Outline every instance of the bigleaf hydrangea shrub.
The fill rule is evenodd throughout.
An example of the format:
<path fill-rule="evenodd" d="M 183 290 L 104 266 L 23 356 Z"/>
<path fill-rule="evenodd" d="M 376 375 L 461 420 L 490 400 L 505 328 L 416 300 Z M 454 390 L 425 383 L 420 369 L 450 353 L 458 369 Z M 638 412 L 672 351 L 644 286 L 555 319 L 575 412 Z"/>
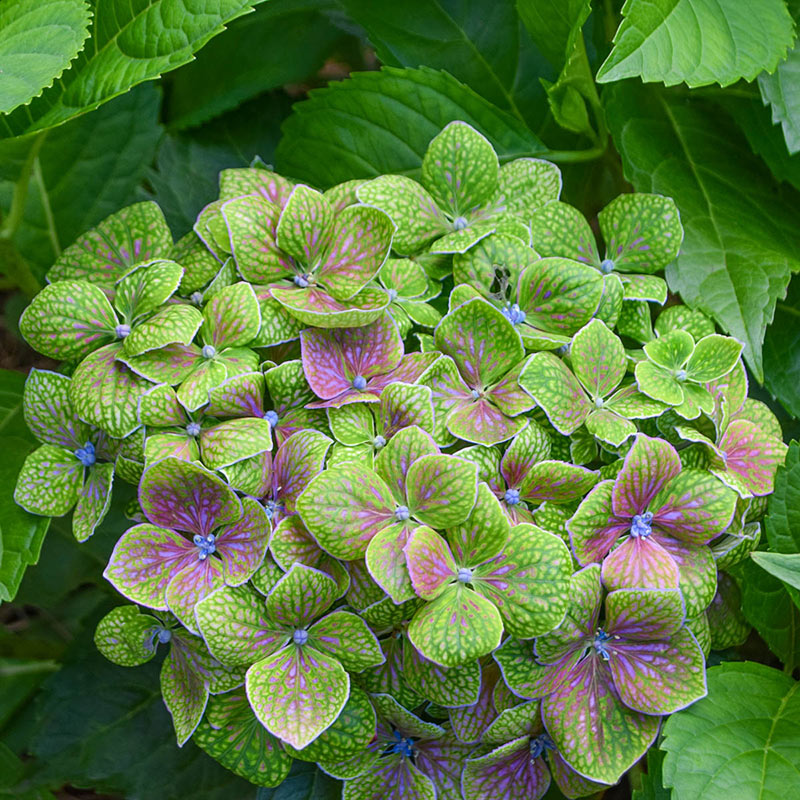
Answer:
<path fill-rule="evenodd" d="M 466 123 L 453 122 L 431 141 L 418 179 L 389 175 L 318 191 L 257 165 L 220 174 L 220 197 L 201 211 L 193 231 L 175 243 L 158 206 L 147 201 L 119 211 L 64 251 L 20 321 L 23 336 L 41 353 L 62 362 L 58 371 L 32 370 L 25 387 L 24 416 L 41 445 L 29 455 L 18 477 L 15 500 L 33 514 L 71 517 L 75 538 L 83 543 L 104 519 L 117 481 L 135 484 L 139 493 L 103 574 L 125 601 L 98 625 L 95 644 L 114 663 L 132 668 L 164 651 L 160 686 L 180 745 L 191 739 L 227 768 L 260 786 L 280 785 L 295 758 L 313 763 L 342 782 L 344 800 L 538 800 L 553 782 L 571 799 L 612 786 L 654 744 L 664 718 L 706 694 L 705 663 L 712 641 L 734 644 L 745 636 L 727 571 L 757 546 L 764 503 L 786 451 L 777 421 L 764 404 L 749 398 L 741 344 L 668 296 L 663 270 L 678 254 L 684 234 L 674 201 L 659 195 L 626 194 L 602 209 L 596 230 L 560 197 L 561 177 L 554 164 L 524 157 L 501 165 L 490 142 Z"/>

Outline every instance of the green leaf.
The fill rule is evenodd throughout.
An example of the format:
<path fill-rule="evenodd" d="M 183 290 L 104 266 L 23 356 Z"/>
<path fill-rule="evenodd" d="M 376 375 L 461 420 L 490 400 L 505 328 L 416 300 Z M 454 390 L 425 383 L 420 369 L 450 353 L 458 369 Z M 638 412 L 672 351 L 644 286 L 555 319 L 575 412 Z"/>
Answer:
<path fill-rule="evenodd" d="M 162 131 L 158 118 L 161 96 L 155 85 L 144 85 L 136 88 L 99 109 L 48 132 L 38 154 L 29 184 L 24 218 L 13 240 L 24 258 L 42 275 L 64 248 L 85 231 L 136 198 L 135 193 L 154 152 Z M 9 207 L 13 183 L 0 181 L 0 207 Z"/>
<path fill-rule="evenodd" d="M 671 800 L 671 794 L 669 790 L 664 788 L 662 780 L 662 772 L 664 753 L 660 750 L 654 747 L 647 752 L 647 773 L 639 773 L 639 786 L 633 790 L 632 800 Z M 632 782 L 636 780 L 635 776 L 632 776 Z"/>
<path fill-rule="evenodd" d="M 668 86 L 683 82 L 692 88 L 716 82 L 726 87 L 742 78 L 751 82 L 762 71 L 772 72 L 794 42 L 793 23 L 784 2 L 780 0 L 761 0 L 756 17 L 748 0 L 733 0 L 723 3 L 704 0 L 627 0 L 622 10 L 623 20 L 614 37 L 614 48 L 597 73 L 597 81 L 603 83 L 638 76 L 645 82 L 661 81 Z"/>
<path fill-rule="evenodd" d="M 800 591 L 800 553 L 789 554 L 755 551 L 749 554 L 753 561 L 763 569 L 789 586 Z M 800 595 L 791 595 L 797 598 L 800 607 Z"/>
<path fill-rule="evenodd" d="M 800 553 L 800 444 L 795 441 L 790 443 L 784 465 L 779 467 L 775 476 L 774 492 L 769 498 L 765 527 L 770 549 L 778 553 Z"/>
<path fill-rule="evenodd" d="M 0 368 L 0 433 L 12 433 L 16 436 L 32 438 L 28 432 L 23 417 L 23 394 L 26 377 L 23 373 Z"/>
<path fill-rule="evenodd" d="M 727 331 L 745 344 L 745 357 L 758 380 L 763 379 L 761 346 L 767 324 L 772 320 L 776 300 L 783 295 L 791 271 L 800 268 L 797 253 L 800 248 L 795 216 L 790 210 L 791 197 L 781 197 L 742 137 L 730 126 L 721 140 L 719 110 L 669 93 L 649 90 L 628 83 L 612 87 L 603 94 L 609 124 L 623 159 L 625 174 L 639 191 L 657 192 L 675 198 L 686 232 L 681 254 L 666 270 L 671 290 L 679 292 L 686 303 L 712 316 Z M 730 185 L 747 185 L 747 192 L 730 191 Z"/>
<path fill-rule="evenodd" d="M 785 664 L 793 668 L 800 663 L 800 611 L 793 602 L 785 586 L 777 579 L 748 559 L 732 570 L 742 592 L 742 611 L 746 620 L 753 625 L 772 651 Z"/>
<path fill-rule="evenodd" d="M 442 3 L 435 0 L 408 0 L 397 4 L 372 2 L 368 0 L 341 0 L 341 4 L 351 18 L 365 29 L 381 63 L 388 66 L 415 67 L 424 64 L 431 68 L 444 70 L 495 105 L 531 122 L 541 115 L 541 90 L 533 76 L 543 71 L 545 66 L 539 63 L 529 41 L 520 27 L 514 0 L 497 0 L 489 10 L 483 0 L 469 0 L 457 3 Z"/>
<path fill-rule="evenodd" d="M 773 396 L 777 398 L 788 412 L 795 417 L 800 417 L 800 326 L 797 322 L 800 311 L 800 277 L 790 281 L 786 299 L 777 301 L 773 323 L 767 328 L 764 344 L 764 368 L 765 386 Z"/>
<path fill-rule="evenodd" d="M 758 86 L 764 103 L 771 106 L 773 124 L 781 124 L 787 149 L 792 155 L 800 151 L 800 47 L 795 46 L 771 74 L 764 72 L 758 76 Z"/>
<path fill-rule="evenodd" d="M 0 93 L 0 113 L 5 114 L 28 102 L 57 79 L 77 55 L 87 37 L 91 14 L 86 0 L 10 0 L 0 11 L 0 72 L 4 76 Z"/>
<path fill-rule="evenodd" d="M 215 39 L 201 51 L 198 57 L 170 76 L 168 116 L 170 127 L 180 129 L 198 125 L 267 90 L 302 81 L 316 73 L 344 34 L 334 26 L 326 13 L 336 7 L 334 3 L 314 0 L 271 0 L 253 13 L 236 20 L 229 28 L 230 33 Z"/>
<path fill-rule="evenodd" d="M 730 797 L 733 790 L 751 797 L 770 798 L 786 797 L 787 788 L 798 785 L 800 778 L 800 729 L 797 724 L 800 717 L 800 685 L 789 676 L 757 663 L 725 663 L 708 671 L 708 696 L 667 720 L 662 747 L 666 752 L 663 767 L 664 785 L 672 788 L 672 800 L 723 800 Z"/>
<path fill-rule="evenodd" d="M 299 761 L 294 762 L 288 776 L 276 789 L 259 789 L 255 800 L 338 800 L 341 796 L 341 783 L 322 772 L 315 764 Z"/>
<path fill-rule="evenodd" d="M 541 141 L 520 122 L 488 102 L 447 73 L 426 68 L 404 69 L 386 67 L 378 72 L 358 73 L 346 80 L 312 92 L 308 100 L 296 105 L 292 116 L 286 122 L 276 155 L 279 171 L 318 186 L 327 187 L 350 179 L 392 173 L 417 174 L 429 143 L 447 123 L 456 120 L 467 122 L 490 140 L 502 162 L 522 156 L 536 155 L 545 149 Z M 425 117 L 420 117 L 419 108 L 425 108 Z M 309 151 L 315 154 L 313 159 L 308 158 Z"/>
<path fill-rule="evenodd" d="M 232 797 L 247 797 L 251 786 L 230 774 L 189 742 L 182 749 L 176 748 L 171 721 L 160 694 L 158 665 L 154 662 L 135 669 L 123 669 L 106 661 L 94 648 L 90 637 L 84 637 L 76 642 L 75 655 L 66 666 L 45 682 L 39 697 L 41 715 L 31 738 L 31 750 L 38 760 L 37 780 L 54 785 L 72 784 L 92 787 L 96 792 L 114 794 L 139 800 L 181 800 L 190 794 L 200 800 L 221 800 Z M 169 775 L 168 784 L 153 777 Z"/>
<path fill-rule="evenodd" d="M 30 448 L 29 443 L 22 438 L 3 436 L 0 441 L 4 457 L 0 463 L 0 515 L 0 602 L 13 600 L 28 566 L 38 562 L 44 538 L 50 522 L 47 517 L 34 516 L 17 505 L 13 496 L 18 473 Z M 21 419 L 15 425 L 15 434 L 19 426 L 26 431 Z"/>
<path fill-rule="evenodd" d="M 591 9 L 589 0 L 516 0 L 518 13 L 530 36 L 548 60 L 558 69 L 562 67 L 571 52 L 583 24 L 588 17 Z"/>
<path fill-rule="evenodd" d="M 12 137 L 57 126 L 125 92 L 135 85 L 147 81 L 190 61 L 194 53 L 213 37 L 224 30 L 225 24 L 251 10 L 260 0 L 200 0 L 190 3 L 186 0 L 142 0 L 135 5 L 111 0 L 97 0 L 91 31 L 91 41 L 62 78 L 27 107 L 0 118 L 0 136 Z"/>

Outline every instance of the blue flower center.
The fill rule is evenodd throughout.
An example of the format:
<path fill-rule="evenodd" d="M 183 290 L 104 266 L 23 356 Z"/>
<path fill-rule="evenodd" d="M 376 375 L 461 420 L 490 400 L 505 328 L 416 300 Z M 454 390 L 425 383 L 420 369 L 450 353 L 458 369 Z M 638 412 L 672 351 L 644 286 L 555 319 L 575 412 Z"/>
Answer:
<path fill-rule="evenodd" d="M 76 457 L 84 467 L 90 467 L 96 463 L 96 455 L 95 446 L 88 440 L 84 445 L 84 446 L 75 450 L 74 454 Z"/>
<path fill-rule="evenodd" d="M 566 343 L 558 348 L 556 351 L 559 355 L 564 356 L 569 355 L 570 351 L 570 344 Z"/>
<path fill-rule="evenodd" d="M 377 434 L 373 440 L 373 446 L 376 450 L 383 448 L 386 444 L 386 440 L 384 436 Z"/>
<path fill-rule="evenodd" d="M 145 632 L 144 645 L 145 649 L 149 651 L 154 651 L 158 644 L 166 644 L 170 642 L 172 638 L 172 632 L 164 626 L 150 628 Z"/>
<path fill-rule="evenodd" d="M 454 230 L 459 231 L 464 229 L 468 227 L 469 221 L 463 216 L 458 216 L 453 220 L 453 224 Z"/>
<path fill-rule="evenodd" d="M 394 514 L 397 521 L 405 521 L 409 519 L 410 513 L 408 507 L 404 505 L 399 505 L 395 510 Z"/>
<path fill-rule="evenodd" d="M 472 399 L 477 401 L 481 397 L 480 392 L 476 389 L 472 389 L 471 391 L 471 395 Z"/>
<path fill-rule="evenodd" d="M 202 353 L 203 358 L 209 360 L 215 357 L 216 353 L 216 348 L 212 345 L 208 344 L 203 346 L 201 353 Z"/>
<path fill-rule="evenodd" d="M 514 325 L 518 325 L 525 321 L 526 313 L 521 309 L 519 305 L 515 303 L 512 305 L 508 305 L 504 308 L 502 310 L 503 315 Z"/>
<path fill-rule="evenodd" d="M 388 289 L 387 291 L 388 297 L 389 295 L 390 302 L 394 302 L 397 298 L 398 294 L 397 290 L 393 289 Z"/>
<path fill-rule="evenodd" d="M 269 424 L 273 428 L 277 427 L 279 419 L 277 414 L 274 410 L 270 410 L 265 413 L 264 417 Z"/>
<path fill-rule="evenodd" d="M 274 516 L 276 511 L 282 507 L 282 504 L 271 499 L 264 503 L 265 510 L 267 517 L 271 520 Z"/>
<path fill-rule="evenodd" d="M 410 758 L 413 754 L 413 744 L 414 740 L 410 737 L 404 737 L 399 731 L 395 730 L 393 734 L 396 741 L 390 744 L 387 753 L 393 753 L 400 754 L 405 757 Z"/>
<path fill-rule="evenodd" d="M 208 557 L 208 556 L 216 551 L 215 541 L 215 537 L 213 534 L 209 534 L 205 537 L 196 533 L 193 538 L 194 543 L 198 549 L 198 559 L 201 561 L 205 561 Z"/>
<path fill-rule="evenodd" d="M 367 384 L 366 378 L 361 375 L 358 375 L 353 378 L 352 383 L 352 387 L 358 391 L 362 391 L 366 388 Z"/>
<path fill-rule="evenodd" d="M 128 336 L 131 332 L 131 328 L 129 324 L 122 323 L 116 326 L 115 331 L 117 338 L 122 339 Z"/>
<path fill-rule="evenodd" d="M 201 427 L 199 423 L 194 421 L 186 424 L 186 431 L 189 436 L 196 437 L 201 433 Z"/>
<path fill-rule="evenodd" d="M 308 276 L 304 275 L 295 275 L 293 279 L 295 285 L 301 288 L 308 288 L 309 284 Z"/>
<path fill-rule="evenodd" d="M 615 269 L 615 264 L 613 260 L 606 258 L 601 262 L 600 267 L 600 271 L 605 274 L 611 273 Z"/>
<path fill-rule="evenodd" d="M 196 306 L 201 305 L 203 298 L 202 292 L 196 291 L 191 294 L 189 300 Z"/>
<path fill-rule="evenodd" d="M 683 369 L 679 369 L 675 374 L 675 379 L 681 382 L 686 380 L 688 376 L 687 370 Z"/>
<path fill-rule="evenodd" d="M 545 733 L 530 740 L 530 751 L 531 759 L 535 759 L 544 755 L 547 750 L 555 750 L 555 745 L 551 738 Z"/>
<path fill-rule="evenodd" d="M 303 646 L 307 643 L 309 636 L 308 631 L 304 629 L 298 629 L 294 631 L 292 638 L 295 644 L 299 646 Z"/>
<path fill-rule="evenodd" d="M 601 629 L 598 629 L 593 640 L 593 646 L 596 653 L 600 656 L 603 661 L 609 661 L 610 657 L 610 654 L 606 648 L 606 643 L 612 639 L 612 636 Z"/>
<path fill-rule="evenodd" d="M 653 513 L 648 511 L 642 514 L 638 514 L 633 517 L 630 530 L 631 536 L 635 538 L 648 538 L 652 533 L 652 525 Z"/>
<path fill-rule="evenodd" d="M 457 576 L 457 580 L 462 583 L 469 583 L 472 579 L 473 575 L 473 571 L 471 568 L 463 567 L 459 569 Z"/>
<path fill-rule="evenodd" d="M 506 504 L 512 506 L 519 504 L 520 500 L 520 494 L 519 489 L 511 488 L 506 490 L 504 497 Z"/>

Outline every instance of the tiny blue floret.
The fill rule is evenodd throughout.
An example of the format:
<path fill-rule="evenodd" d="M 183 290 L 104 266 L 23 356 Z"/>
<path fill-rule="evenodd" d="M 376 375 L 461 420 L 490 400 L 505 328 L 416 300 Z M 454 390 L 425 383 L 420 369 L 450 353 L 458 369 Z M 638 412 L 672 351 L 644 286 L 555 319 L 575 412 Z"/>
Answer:
<path fill-rule="evenodd" d="M 84 467 L 90 467 L 94 465 L 96 461 L 96 453 L 95 448 L 92 442 L 87 441 L 82 448 L 75 449 L 74 454 Z"/>
<path fill-rule="evenodd" d="M 467 567 L 463 567 L 458 570 L 457 580 L 462 583 L 468 583 L 472 580 L 473 574 L 473 570 Z"/>
<path fill-rule="evenodd" d="M 128 336 L 131 332 L 131 328 L 129 324 L 122 323 L 116 326 L 115 331 L 117 338 L 122 339 Z"/>
<path fill-rule="evenodd" d="M 186 425 L 186 431 L 188 435 L 194 437 L 198 436 L 201 432 L 201 427 L 198 422 L 192 421 Z"/>
<path fill-rule="evenodd" d="M 398 294 L 397 290 L 393 289 L 388 289 L 387 291 L 388 297 L 389 295 L 390 302 L 394 302 L 397 298 Z"/>
<path fill-rule="evenodd" d="M 309 286 L 309 282 L 307 276 L 301 275 L 295 275 L 293 279 L 295 285 L 301 288 L 306 288 Z"/>
<path fill-rule="evenodd" d="M 454 219 L 453 224 L 454 230 L 459 231 L 464 229 L 468 227 L 469 223 L 467 219 L 463 216 L 459 216 Z"/>
<path fill-rule="evenodd" d="M 209 360 L 215 357 L 216 353 L 216 348 L 212 345 L 208 344 L 204 345 L 201 352 L 204 359 L 209 359 Z"/>
<path fill-rule="evenodd" d="M 605 274 L 607 274 L 613 271 L 615 267 L 614 260 L 606 258 L 601 262 L 600 267 L 600 271 Z"/>
<path fill-rule="evenodd" d="M 203 298 L 202 292 L 196 291 L 191 294 L 189 299 L 194 305 L 199 306 L 201 305 Z"/>
<path fill-rule="evenodd" d="M 606 642 L 610 641 L 613 637 L 601 629 L 598 629 L 594 638 L 593 645 L 596 653 L 600 656 L 603 661 L 609 661 L 610 658 L 610 654 L 606 648 Z"/>
<path fill-rule="evenodd" d="M 279 419 L 277 414 L 274 410 L 270 410 L 265 413 L 264 417 L 271 427 L 275 428 L 278 424 Z"/>
<path fill-rule="evenodd" d="M 360 375 L 358 375 L 353 378 L 352 383 L 353 388 L 358 391 L 362 391 L 366 388 L 367 384 L 367 379 Z"/>
<path fill-rule="evenodd" d="M 506 305 L 502 310 L 503 315 L 514 325 L 518 325 L 525 321 L 526 313 L 521 309 L 519 305 L 515 303 Z"/>
<path fill-rule="evenodd" d="M 305 645 L 307 643 L 309 636 L 308 631 L 304 629 L 296 629 L 293 634 L 293 640 L 296 645 L 301 646 Z"/>
<path fill-rule="evenodd" d="M 510 488 L 506 490 L 504 497 L 505 504 L 512 506 L 517 505 L 520 501 L 520 493 L 518 489 Z"/>
<path fill-rule="evenodd" d="M 404 737 L 402 735 L 399 731 L 395 730 L 394 735 L 396 742 L 390 745 L 388 752 L 402 755 L 409 758 L 413 755 L 413 739 Z"/>
<path fill-rule="evenodd" d="M 198 559 L 202 561 L 206 560 L 208 556 L 216 551 L 215 541 L 215 537 L 212 533 L 204 537 L 198 534 L 194 534 L 193 541 L 199 550 Z"/>
<path fill-rule="evenodd" d="M 386 444 L 386 438 L 379 434 L 373 439 L 373 446 L 376 450 L 383 448 Z"/>
<path fill-rule="evenodd" d="M 545 733 L 533 738 L 530 743 L 530 754 L 532 759 L 538 758 L 544 755 L 547 750 L 555 750 L 555 745 L 551 738 Z"/>
<path fill-rule="evenodd" d="M 688 372 L 684 369 L 679 369 L 675 374 L 675 379 L 682 382 L 686 380 L 688 376 Z"/>
<path fill-rule="evenodd" d="M 405 521 L 409 519 L 410 513 L 408 507 L 404 505 L 401 505 L 396 508 L 394 513 L 397 521 Z"/>
<path fill-rule="evenodd" d="M 632 520 L 630 532 L 631 536 L 635 538 L 648 538 L 652 533 L 652 525 L 653 513 L 648 511 L 642 514 L 635 515 Z"/>

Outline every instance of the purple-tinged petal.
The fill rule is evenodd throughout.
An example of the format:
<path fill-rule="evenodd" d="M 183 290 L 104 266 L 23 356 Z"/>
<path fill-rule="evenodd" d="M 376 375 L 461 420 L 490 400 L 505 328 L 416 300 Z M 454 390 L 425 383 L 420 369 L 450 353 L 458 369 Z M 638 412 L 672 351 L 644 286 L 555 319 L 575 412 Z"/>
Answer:
<path fill-rule="evenodd" d="M 383 389 L 392 383 L 401 383 L 412 384 L 441 356 L 435 352 L 424 353 L 415 352 L 404 355 L 397 366 L 389 372 L 377 376 L 368 381 L 367 391 L 377 394 L 382 394 Z"/>
<path fill-rule="evenodd" d="M 640 713 L 627 708 L 622 702 L 607 665 L 597 657 L 590 656 L 578 665 L 568 680 L 543 702 L 543 717 L 546 729 L 567 763 L 585 777 L 601 782 L 613 784 L 643 755 L 655 739 L 660 725 L 660 717 Z"/>
<path fill-rule="evenodd" d="M 164 383 L 173 386 L 180 384 L 189 377 L 198 365 L 202 363 L 201 349 L 193 345 L 186 346 L 178 344 L 174 344 L 133 357 L 123 357 L 125 363 L 137 374 L 153 382 Z"/>
<path fill-rule="evenodd" d="M 461 524 L 470 514 L 477 498 L 477 465 L 463 459 L 447 455 L 425 455 L 413 462 L 408 469 L 406 490 L 408 499 L 408 510 L 422 523 L 442 529 Z"/>
<path fill-rule="evenodd" d="M 627 640 L 644 641 L 670 638 L 682 627 L 685 619 L 685 606 L 679 589 L 623 589 L 608 593 L 605 605 L 606 616 L 604 630 L 608 633 Z"/>
<path fill-rule="evenodd" d="M 183 649 L 172 645 L 163 663 L 160 675 L 160 685 L 165 704 L 172 718 L 179 748 L 183 746 L 193 734 L 203 715 L 208 701 L 209 693 L 207 682 L 192 669 L 192 665 Z"/>
<path fill-rule="evenodd" d="M 418 596 L 426 600 L 433 600 L 441 594 L 449 583 L 459 578 L 459 573 L 447 542 L 437 533 L 429 527 L 422 526 L 416 528 L 411 534 L 404 548 L 407 566 L 413 587 Z"/>
<path fill-rule="evenodd" d="M 389 383 L 382 392 L 376 423 L 377 430 L 387 441 L 400 431 L 416 425 L 428 433 L 432 433 L 434 429 L 434 416 L 431 391 L 429 387 L 404 383 Z"/>
<path fill-rule="evenodd" d="M 320 288 L 312 286 L 305 288 L 284 284 L 280 286 L 273 285 L 270 289 L 272 297 L 293 317 L 308 325 L 312 325 L 318 328 L 352 328 L 366 325 L 373 322 L 381 316 L 390 304 L 389 295 L 380 287 L 369 284 L 354 296 L 345 301 L 339 301 Z"/>
<path fill-rule="evenodd" d="M 611 552 L 603 561 L 602 570 L 603 583 L 609 591 L 621 589 L 677 589 L 679 585 L 679 570 L 671 555 L 662 547 L 657 539 L 652 536 L 646 537 L 631 537 Z"/>
<path fill-rule="evenodd" d="M 114 464 L 95 464 L 89 470 L 83 486 L 79 494 L 73 515 L 73 533 L 79 542 L 86 541 L 95 531 L 104 518 L 110 506 L 114 474 Z"/>
<path fill-rule="evenodd" d="M 200 560 L 199 550 L 195 547 L 195 558 L 174 575 L 166 590 L 166 599 L 169 610 L 192 632 L 199 632 L 194 614 L 196 604 L 213 591 L 224 586 L 223 567 L 221 561 L 213 556 Z"/>
<path fill-rule="evenodd" d="M 508 447 L 501 461 L 500 471 L 506 483 L 509 488 L 519 488 L 528 472 L 535 464 L 549 456 L 551 447 L 550 440 L 545 431 L 537 424 L 531 423 L 527 428 L 515 437 Z"/>
<path fill-rule="evenodd" d="M 232 586 L 240 585 L 249 579 L 264 559 L 270 536 L 270 522 L 262 505 L 251 498 L 244 497 L 242 501 L 242 515 L 234 524 L 221 530 L 216 537 L 216 550 L 223 562 L 225 583 Z"/>
<path fill-rule="evenodd" d="M 550 773 L 542 757 L 531 757 L 531 738 L 526 735 L 499 746 L 485 755 L 468 759 L 465 764 L 462 783 L 463 795 L 466 800 L 538 800 L 543 797 L 550 785 Z"/>
<path fill-rule="evenodd" d="M 717 478 L 703 470 L 695 469 L 685 469 L 667 484 L 651 504 L 650 510 L 653 514 L 652 525 L 671 536 L 691 544 L 701 545 L 707 543 L 729 527 L 735 511 L 738 495 Z"/>
<path fill-rule="evenodd" d="M 321 193 L 301 183 L 293 188 L 280 216 L 276 231 L 276 239 L 280 248 L 304 266 L 312 266 L 318 263 L 329 243 L 334 215 L 333 209 Z"/>
<path fill-rule="evenodd" d="M 236 521 L 241 515 L 242 505 L 230 487 L 215 475 L 200 465 L 171 458 L 156 463 L 144 472 L 139 489 L 139 502 L 147 518 L 156 525 L 167 526 L 205 536 L 212 533 L 216 527 Z"/>
<path fill-rule="evenodd" d="M 482 671 L 480 687 L 477 700 L 474 704 L 463 707 L 452 708 L 447 711 L 454 731 L 459 740 L 467 744 L 474 744 L 480 741 L 485 731 L 496 717 L 498 712 L 494 702 L 495 687 L 502 682 L 501 672 L 495 664 L 489 662 Z"/>
<path fill-rule="evenodd" d="M 287 513 L 294 512 L 297 498 L 307 486 L 311 479 L 322 471 L 325 457 L 332 443 L 331 439 L 318 431 L 304 430 L 292 435 L 284 441 L 275 455 L 273 470 L 273 484 L 275 488 L 274 502 L 282 503 Z"/>
<path fill-rule="evenodd" d="M 497 383 L 487 389 L 486 397 L 505 414 L 511 417 L 515 417 L 533 408 L 535 403 L 530 396 L 519 386 L 519 378 L 528 361 L 522 360 L 514 367 Z"/>
<path fill-rule="evenodd" d="M 342 800 L 415 800 L 436 800 L 437 792 L 431 779 L 417 768 L 410 759 L 398 754 L 393 754 L 379 760 L 359 776 L 345 782 Z"/>
<path fill-rule="evenodd" d="M 77 417 L 69 397 L 70 378 L 59 373 L 32 368 L 25 382 L 23 404 L 24 417 L 29 429 L 36 439 L 43 443 L 60 446 L 73 450 L 83 446 L 88 439 L 89 427 Z"/>
<path fill-rule="evenodd" d="M 698 546 L 686 543 L 668 536 L 654 533 L 662 547 L 670 554 L 678 566 L 680 577 L 680 588 L 685 601 L 687 618 L 695 617 L 704 611 L 711 602 L 716 591 L 717 579 L 717 569 L 711 549 L 705 545 Z"/>
<path fill-rule="evenodd" d="M 352 672 L 360 672 L 370 667 L 378 666 L 384 663 L 385 659 L 375 635 L 360 616 L 343 610 L 335 610 L 309 628 L 309 642 L 315 649 L 334 655 L 346 669 Z"/>
<path fill-rule="evenodd" d="M 222 419 L 244 417 L 264 417 L 264 404 L 265 384 L 264 375 L 259 372 L 247 372 L 229 378 L 219 385 L 213 388 L 209 394 L 209 404 L 205 410 L 208 415 Z"/>
<path fill-rule="evenodd" d="M 580 499 L 596 484 L 599 476 L 597 472 L 583 467 L 559 461 L 545 460 L 531 467 L 519 488 L 521 498 L 536 505 L 546 501 L 558 503 L 570 503 Z"/>
<path fill-rule="evenodd" d="M 734 473 L 745 487 L 756 496 L 766 496 L 774 490 L 774 478 L 777 467 L 783 464 L 787 450 L 786 445 L 778 439 L 766 433 L 753 423 L 743 419 L 737 419 L 730 423 L 719 441 L 719 447 L 725 454 L 725 462 L 728 471 Z M 718 475 L 724 480 L 724 471 Z"/>
<path fill-rule="evenodd" d="M 437 791 L 437 798 L 444 800 L 448 798 L 461 798 L 461 776 L 465 760 L 473 748 L 459 741 L 453 735 L 417 742 L 416 751 L 416 763 L 422 773 L 431 779 Z"/>
<path fill-rule="evenodd" d="M 505 683 L 517 697 L 538 699 L 553 693 L 571 674 L 582 654 L 582 650 L 573 646 L 561 657 L 550 664 L 539 664 L 535 659 L 531 643 L 509 638 L 493 654 L 493 658 L 500 667 Z"/>
<path fill-rule="evenodd" d="M 143 606 L 163 610 L 167 610 L 166 590 L 173 576 L 189 565 L 198 562 L 198 548 L 191 542 L 176 532 L 144 523 L 131 528 L 124 533 L 115 546 L 103 575 L 123 596 Z"/>
<path fill-rule="evenodd" d="M 215 294 L 203 309 L 203 325 L 199 334 L 203 341 L 219 350 L 244 346 L 250 343 L 257 335 L 261 326 L 261 315 L 259 303 L 252 286 L 244 281 L 225 287 Z"/>
<path fill-rule="evenodd" d="M 377 585 L 397 604 L 413 599 L 415 595 L 407 567 L 407 558 L 404 550 L 407 544 L 410 531 L 408 523 L 395 523 L 378 532 L 369 542 L 365 555 L 365 560 L 371 576 Z"/>
<path fill-rule="evenodd" d="M 423 456 L 438 455 L 440 451 L 430 434 L 416 426 L 410 426 L 398 432 L 380 452 L 375 460 L 375 471 L 386 482 L 398 504 L 405 505 L 408 501 L 406 479 L 411 465 Z"/>
<path fill-rule="evenodd" d="M 470 399 L 453 408 L 447 416 L 445 421 L 448 432 L 453 436 L 464 441 L 490 446 L 508 440 L 528 426 L 528 419 L 521 417 L 512 418 L 507 416 L 487 399 L 480 398 L 474 401 Z"/>
<path fill-rule="evenodd" d="M 682 628 L 669 639 L 641 642 L 621 640 L 609 642 L 606 646 L 610 656 L 608 664 L 621 699 L 628 707 L 646 714 L 662 715 L 676 712 L 706 695 L 705 658 L 693 634 L 686 628 Z"/>
<path fill-rule="evenodd" d="M 680 472 L 681 467 L 680 460 L 674 448 L 666 441 L 649 437 L 643 434 L 638 434 L 627 456 L 615 482 L 612 498 L 612 505 L 614 513 L 619 516 L 633 516 L 644 512 L 663 487 Z"/>
<path fill-rule="evenodd" d="M 608 788 L 608 784 L 592 781 L 576 772 L 563 758 L 558 750 L 553 750 L 548 753 L 548 759 L 551 776 L 563 794 L 568 798 L 581 798 L 601 791 Z"/>
<path fill-rule="evenodd" d="M 613 481 L 605 480 L 597 484 L 583 500 L 573 516 L 567 521 L 566 526 L 570 534 L 571 545 L 576 558 L 580 564 L 588 564 L 601 561 L 611 549 L 618 538 L 630 530 L 631 518 L 616 517 L 612 509 Z"/>

